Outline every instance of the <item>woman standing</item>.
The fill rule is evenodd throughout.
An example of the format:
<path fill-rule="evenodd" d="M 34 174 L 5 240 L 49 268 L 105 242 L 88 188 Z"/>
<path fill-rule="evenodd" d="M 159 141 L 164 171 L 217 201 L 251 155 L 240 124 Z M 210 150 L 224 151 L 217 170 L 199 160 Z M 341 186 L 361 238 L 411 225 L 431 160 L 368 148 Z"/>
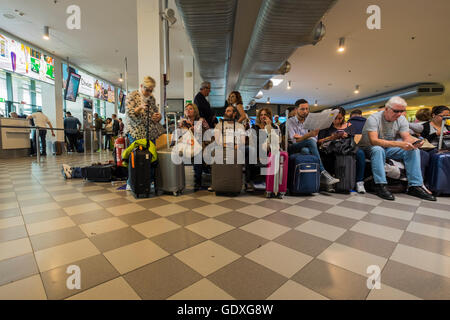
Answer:
<path fill-rule="evenodd" d="M 149 137 L 151 141 L 156 142 L 154 141 L 166 131 L 160 123 L 162 117 L 156 105 L 155 98 L 153 97 L 153 93 L 156 83 L 154 79 L 150 77 L 145 77 L 141 85 L 139 90 L 133 92 L 128 95 L 126 101 L 126 128 L 130 144 L 137 140 L 145 139 L 146 137 L 148 115 L 150 117 L 149 126 Z"/>
<path fill-rule="evenodd" d="M 234 92 L 231 92 L 227 100 L 228 104 L 236 108 L 238 112 L 238 117 L 237 122 L 238 122 L 244 125 L 245 128 L 248 125 L 249 121 L 247 114 L 245 112 L 243 105 L 241 94 L 237 91 L 232 91 Z"/>
<path fill-rule="evenodd" d="M 206 120 L 200 117 L 198 107 L 194 104 L 190 103 L 185 106 L 185 118 L 181 119 L 180 128 L 183 129 L 190 130 L 194 136 L 196 130 L 201 130 L 202 136 L 205 131 L 209 129 L 209 126 Z M 194 191 L 196 192 L 202 188 L 202 175 L 205 164 L 194 164 Z"/>

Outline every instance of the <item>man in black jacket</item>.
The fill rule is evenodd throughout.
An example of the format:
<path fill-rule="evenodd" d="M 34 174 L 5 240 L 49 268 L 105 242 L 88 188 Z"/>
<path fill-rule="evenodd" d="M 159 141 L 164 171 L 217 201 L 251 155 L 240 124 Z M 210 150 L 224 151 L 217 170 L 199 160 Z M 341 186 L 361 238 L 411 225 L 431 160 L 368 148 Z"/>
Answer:
<path fill-rule="evenodd" d="M 208 123 L 211 129 L 215 127 L 214 118 L 214 114 L 211 108 L 210 104 L 206 98 L 210 94 L 211 88 L 211 83 L 206 81 L 201 84 L 200 92 L 195 96 L 194 102 L 197 106 L 199 111 L 200 117 L 204 118 Z"/>

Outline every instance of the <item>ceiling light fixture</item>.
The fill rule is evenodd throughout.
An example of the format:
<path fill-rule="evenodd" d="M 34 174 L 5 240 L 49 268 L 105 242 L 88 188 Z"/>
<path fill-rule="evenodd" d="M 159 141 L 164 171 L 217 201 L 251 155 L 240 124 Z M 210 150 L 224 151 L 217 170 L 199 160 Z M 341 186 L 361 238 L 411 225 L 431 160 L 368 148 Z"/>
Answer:
<path fill-rule="evenodd" d="M 318 105 L 318 101 L 316 99 L 315 102 L 314 106 L 317 107 Z"/>
<path fill-rule="evenodd" d="M 256 99 L 260 99 L 263 98 L 264 93 L 262 93 L 264 92 L 260 90 L 255 97 Z"/>
<path fill-rule="evenodd" d="M 49 28 L 48 26 L 44 26 L 44 30 L 43 39 L 48 40 L 50 40 L 49 32 Z"/>
<path fill-rule="evenodd" d="M 292 81 L 289 80 L 287 85 L 287 89 L 289 90 L 292 89 Z"/>
<path fill-rule="evenodd" d="M 360 92 L 360 86 L 358 85 L 356 85 L 354 93 L 357 94 L 361 93 Z"/>
<path fill-rule="evenodd" d="M 270 97 L 268 97 L 267 100 L 267 104 L 268 104 L 272 103 L 270 101 Z"/>
<path fill-rule="evenodd" d="M 123 82 L 123 78 L 122 73 L 120 75 L 119 82 Z"/>
<path fill-rule="evenodd" d="M 273 84 L 274 88 L 275 87 L 281 84 L 284 80 L 285 79 L 278 79 L 272 78 L 271 80 Z"/>
<path fill-rule="evenodd" d="M 339 40 L 339 46 L 337 51 L 340 53 L 344 52 L 345 50 L 345 38 L 343 37 L 342 36 Z"/>

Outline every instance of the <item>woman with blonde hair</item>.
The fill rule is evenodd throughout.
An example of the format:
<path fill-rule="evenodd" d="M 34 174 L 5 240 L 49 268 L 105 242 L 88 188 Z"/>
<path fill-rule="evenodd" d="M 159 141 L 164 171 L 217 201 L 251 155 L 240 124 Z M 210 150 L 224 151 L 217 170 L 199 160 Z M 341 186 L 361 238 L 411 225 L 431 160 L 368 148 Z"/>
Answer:
<path fill-rule="evenodd" d="M 185 118 L 181 119 L 180 128 L 183 129 L 190 130 L 194 135 L 195 130 L 201 130 L 203 137 L 203 133 L 210 128 L 208 123 L 205 119 L 200 117 L 199 111 L 197 105 L 190 103 L 185 106 L 185 112 L 184 110 Z M 202 174 L 204 169 L 206 169 L 206 165 L 203 163 L 201 164 L 194 164 L 193 169 L 194 167 L 194 190 L 195 192 L 202 189 Z"/>
<path fill-rule="evenodd" d="M 130 139 L 130 144 L 137 140 L 144 139 L 146 138 L 147 117 L 150 116 L 149 127 L 149 139 L 154 142 L 157 138 L 165 132 L 163 127 L 160 122 L 162 118 L 161 114 L 157 106 L 153 93 L 156 83 L 152 77 L 146 76 L 140 86 L 140 90 L 137 90 L 129 94 L 126 99 L 126 125 L 129 141 Z"/>

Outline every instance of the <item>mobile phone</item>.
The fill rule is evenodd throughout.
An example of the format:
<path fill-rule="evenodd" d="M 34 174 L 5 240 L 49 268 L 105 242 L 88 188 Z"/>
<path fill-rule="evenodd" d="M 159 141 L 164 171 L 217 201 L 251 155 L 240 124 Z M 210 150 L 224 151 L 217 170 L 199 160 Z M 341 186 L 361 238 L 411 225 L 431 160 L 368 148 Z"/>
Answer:
<path fill-rule="evenodd" d="M 419 140 L 415 141 L 412 145 L 414 146 L 419 144 L 423 141 L 422 140 Z"/>

